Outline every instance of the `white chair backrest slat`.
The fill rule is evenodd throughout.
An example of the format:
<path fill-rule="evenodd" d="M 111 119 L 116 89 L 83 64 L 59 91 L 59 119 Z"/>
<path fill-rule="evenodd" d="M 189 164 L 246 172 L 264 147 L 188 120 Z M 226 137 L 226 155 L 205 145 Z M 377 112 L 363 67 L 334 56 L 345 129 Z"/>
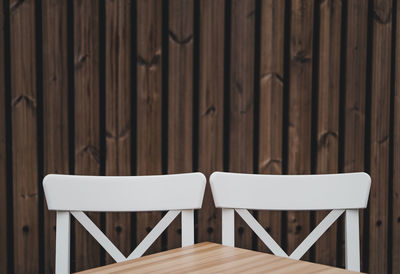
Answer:
<path fill-rule="evenodd" d="M 370 186 L 370 178 L 368 174 L 364 173 L 331 174 L 323 175 L 272 175 L 246 174 L 219 172 L 214 172 L 210 178 L 211 187 L 216 207 L 225 208 L 237 208 L 267 210 L 309 210 L 366 208 Z"/>
<path fill-rule="evenodd" d="M 47 175 L 43 181 L 43 185 L 49 210 L 86 211 L 120 212 L 157 211 L 172 210 L 195 209 L 201 208 L 206 179 L 202 173 L 187 173 L 185 174 L 159 175 L 153 176 L 89 176 L 67 175 Z"/>
<path fill-rule="evenodd" d="M 366 208 L 370 189 L 371 180 L 368 174 L 361 172 L 357 173 L 314 175 L 262 175 L 219 172 L 214 172 L 210 178 L 211 189 L 216 207 L 222 208 L 222 244 L 234 247 L 234 212 L 236 211 L 240 216 L 275 255 L 296 259 L 300 259 L 307 251 L 321 236 L 345 211 L 346 213 L 346 268 L 355 271 L 360 271 L 360 263 L 358 209 Z M 247 209 L 262 210 L 332 210 L 295 250 L 289 257 L 249 212 Z"/>

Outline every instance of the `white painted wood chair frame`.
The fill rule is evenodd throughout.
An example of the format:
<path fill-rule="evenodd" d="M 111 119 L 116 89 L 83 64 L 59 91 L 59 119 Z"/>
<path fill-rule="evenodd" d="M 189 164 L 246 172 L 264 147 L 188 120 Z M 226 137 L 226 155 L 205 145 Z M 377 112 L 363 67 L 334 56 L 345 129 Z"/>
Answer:
<path fill-rule="evenodd" d="M 182 238 L 182 247 L 194 244 L 194 209 L 201 208 L 206 182 L 204 175 L 200 173 L 188 173 L 184 174 L 149 176 L 87 176 L 65 175 L 47 175 L 42 182 L 49 210 L 57 210 L 56 225 L 56 274 L 70 273 L 70 215 L 74 216 L 77 220 L 97 241 L 113 259 L 117 262 L 133 259 L 142 256 L 151 245 L 181 212 Z M 119 250 L 83 211 L 116 212 L 161 211 L 169 210 L 159 222 L 133 251 L 127 258 Z"/>
<path fill-rule="evenodd" d="M 211 188 L 216 207 L 222 208 L 222 244 L 234 247 L 235 240 L 234 215 L 235 210 L 271 251 L 275 255 L 299 260 L 307 251 L 334 222 L 345 212 L 345 233 L 346 269 L 360 272 L 359 222 L 358 209 L 366 208 L 370 189 L 371 180 L 369 175 L 365 173 L 352 173 L 317 175 L 263 175 L 215 172 L 210 177 Z M 332 210 L 290 255 L 284 251 L 250 213 L 247 209 L 260 210 Z"/>

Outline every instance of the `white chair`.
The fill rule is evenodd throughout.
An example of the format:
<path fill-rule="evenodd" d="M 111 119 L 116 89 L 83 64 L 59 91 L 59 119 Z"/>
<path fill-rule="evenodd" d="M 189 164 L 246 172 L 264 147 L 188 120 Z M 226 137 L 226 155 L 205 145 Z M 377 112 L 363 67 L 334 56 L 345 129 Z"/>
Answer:
<path fill-rule="evenodd" d="M 70 273 L 70 214 L 74 216 L 82 225 L 97 241 L 115 261 L 119 262 L 140 257 L 161 234 L 176 217 L 182 211 L 182 246 L 194 245 L 194 209 L 201 208 L 206 182 L 205 176 L 201 173 L 188 173 L 184 174 L 149 176 L 121 176 L 115 177 L 107 176 L 48 175 L 44 178 L 43 183 L 48 209 L 57 211 L 56 230 L 56 274 Z M 117 212 L 161 211 L 169 210 L 156 226 L 149 233 L 127 258 L 122 254 L 106 236 L 87 216 L 83 211 Z"/>
<path fill-rule="evenodd" d="M 346 269 L 360 272 L 359 229 L 358 209 L 366 208 L 370 189 L 371 180 L 369 175 L 365 173 L 353 173 L 318 175 L 263 175 L 215 172 L 209 177 L 213 196 L 216 207 L 222 208 L 222 244 L 234 247 L 234 210 L 240 216 L 275 255 L 296 259 L 300 259 L 319 238 L 338 218 L 345 211 L 345 235 Z M 250 213 L 247 209 L 258 210 L 332 210 L 295 250 L 289 257 Z"/>

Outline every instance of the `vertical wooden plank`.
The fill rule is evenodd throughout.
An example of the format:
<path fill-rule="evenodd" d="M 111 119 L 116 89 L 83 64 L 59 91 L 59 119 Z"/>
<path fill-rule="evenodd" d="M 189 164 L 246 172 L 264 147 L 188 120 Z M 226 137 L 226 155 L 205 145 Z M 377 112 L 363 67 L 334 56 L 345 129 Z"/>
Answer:
<path fill-rule="evenodd" d="M 193 104 L 193 31 L 194 0 L 170 0 L 168 3 L 168 61 L 168 173 L 192 172 L 193 168 L 192 146 Z M 181 246 L 181 228 L 180 221 L 181 215 L 168 227 L 168 249 L 175 248 Z"/>
<path fill-rule="evenodd" d="M 368 0 L 352 0 L 346 2 L 347 10 L 346 22 L 347 20 L 346 33 L 345 71 L 344 80 L 345 97 L 344 116 L 344 147 L 343 172 L 351 172 L 364 171 L 365 166 L 364 159 L 365 155 L 364 151 L 365 143 L 365 107 L 366 85 L 367 38 L 368 4 Z M 360 230 L 361 258 L 363 258 L 363 253 L 365 249 L 363 246 L 363 211 L 360 211 Z M 365 262 L 361 262 L 361 269 L 365 271 L 364 265 L 368 264 Z"/>
<path fill-rule="evenodd" d="M 365 121 L 366 71 L 367 49 L 367 30 L 368 0 L 363 1 L 353 0 L 347 2 L 347 24 L 346 47 L 346 54 L 345 95 L 345 120 L 344 140 L 345 145 L 344 154 L 344 172 L 364 171 L 364 143 Z"/>
<path fill-rule="evenodd" d="M 204 173 L 208 179 L 212 172 L 219 170 L 223 170 L 223 140 L 224 74 L 224 45 L 225 5 L 224 0 L 202 0 L 200 3 L 200 13 L 199 80 L 199 147 L 198 146 L 199 156 L 198 163 L 199 171 Z M 210 187 L 207 184 L 202 207 L 198 215 L 198 242 L 204 241 L 221 242 L 221 211 L 215 208 Z"/>
<path fill-rule="evenodd" d="M 10 35 L 12 52 L 11 61 L 11 67 L 12 139 L 13 210 L 14 216 L 14 273 L 39 273 L 39 252 L 31 252 L 39 250 L 38 197 L 37 132 L 37 105 L 35 39 L 35 1 L 21 1 L 10 1 Z"/>
<path fill-rule="evenodd" d="M 99 175 L 100 169 L 100 141 L 99 100 L 99 2 L 95 0 L 78 0 L 73 2 L 74 16 L 74 58 L 75 66 L 74 70 L 75 80 L 75 169 L 75 174 L 94 175 Z M 94 267 L 100 265 L 100 248 L 96 241 L 90 236 L 78 222 L 76 222 L 75 233 L 75 249 L 76 271 Z M 99 227 L 100 221 L 100 213 L 90 213 L 89 216 Z"/>
<path fill-rule="evenodd" d="M 6 167 L 7 163 L 6 152 L 6 99 L 5 76 L 5 39 L 4 27 L 5 19 L 4 0 L 0 0 L 0 61 L 0 85 L 0 202 L 0 272 L 6 273 L 8 272 L 7 263 L 8 258 L 7 245 L 7 233 L 8 229 L 7 214 L 7 200 L 9 199 L 7 196 L 7 175 L 8 173 Z"/>
<path fill-rule="evenodd" d="M 370 151 L 370 171 L 372 182 L 369 203 L 369 266 L 368 271 L 371 273 L 388 273 L 387 259 L 388 255 L 387 251 L 388 241 L 388 215 L 389 165 L 390 103 L 390 91 L 391 85 L 390 78 L 391 72 L 392 4 L 392 0 L 374 0 L 372 10 L 373 15 L 372 22 L 372 31 L 371 90 L 371 123 L 370 132 L 371 136 Z"/>
<path fill-rule="evenodd" d="M 64 174 L 69 173 L 69 155 L 68 132 L 68 95 L 67 26 L 67 1 L 52 0 L 43 2 L 42 10 L 43 18 L 43 124 L 44 130 L 43 134 L 44 142 L 44 175 L 52 173 L 59 173 Z M 56 223 L 55 212 L 48 211 L 46 203 L 44 209 L 44 269 L 45 273 L 55 273 L 55 231 Z"/>
<path fill-rule="evenodd" d="M 233 0 L 231 3 L 231 30 L 230 78 L 229 82 L 230 86 L 229 127 L 229 170 L 233 172 L 253 173 L 253 138 L 254 94 L 254 55 L 255 21 L 255 0 Z M 249 249 L 252 249 L 252 231 L 240 217 L 236 217 L 236 246 Z"/>
<path fill-rule="evenodd" d="M 162 81 L 162 43 L 161 39 L 162 5 L 162 0 L 138 0 L 137 3 L 137 175 L 150 175 L 162 173 Z M 161 218 L 161 212 L 136 213 L 137 235 L 137 242 L 138 244 L 158 222 Z M 158 238 L 146 254 L 161 251 L 161 238 Z"/>
<path fill-rule="evenodd" d="M 342 3 L 339 1 L 328 0 L 319 3 L 319 7 L 320 16 L 319 37 L 318 94 L 318 113 L 317 136 L 317 150 L 316 173 L 320 174 L 333 173 L 338 172 L 339 110 L 340 84 L 340 57 L 341 37 Z M 317 242 L 315 248 L 315 259 L 317 263 L 328 265 L 336 266 L 337 258 L 336 254 L 337 236 L 337 225 L 335 222 L 330 228 Z M 330 211 L 317 211 L 315 217 L 316 225 L 323 220 Z"/>
<path fill-rule="evenodd" d="M 311 122 L 312 97 L 312 61 L 314 4 L 312 1 L 300 0 L 294 0 L 291 4 L 290 49 L 289 78 L 289 113 L 288 146 L 288 174 L 309 174 L 311 171 Z M 310 232 L 310 218 L 308 212 L 296 212 L 292 211 L 287 214 L 288 220 L 288 252 L 291 253 Z M 310 254 L 306 253 L 303 259 L 308 259 Z"/>
<path fill-rule="evenodd" d="M 106 51 L 106 126 L 106 175 L 119 176 L 127 176 L 131 175 L 131 78 L 132 73 L 131 68 L 131 8 L 132 2 L 120 0 L 116 1 L 107 0 L 105 4 L 106 16 L 106 43 L 105 47 Z M 130 254 L 131 248 L 131 228 L 130 213 L 106 213 L 106 234 L 110 239 L 121 251 L 126 256 Z M 107 264 L 115 261 L 107 254 L 106 259 Z"/>
<path fill-rule="evenodd" d="M 396 244 L 400 242 L 400 35 L 396 35 L 395 46 L 396 44 L 395 53 L 395 68 L 394 81 L 395 85 L 394 102 L 394 119 L 393 123 L 394 127 L 393 136 L 393 172 L 392 176 L 393 192 L 391 193 L 393 202 L 392 207 L 393 212 L 392 219 L 392 239 L 388 239 L 392 242 L 392 253 L 391 257 L 392 267 L 392 274 L 400 273 L 400 244 Z M 396 7 L 396 31 L 400 31 L 400 3 L 396 2 Z"/>
<path fill-rule="evenodd" d="M 282 174 L 282 131 L 283 121 L 282 117 L 283 113 L 283 83 L 284 71 L 283 73 L 284 49 L 285 2 L 278 0 L 263 0 L 261 3 L 261 33 L 260 80 L 259 125 L 259 148 L 258 171 L 262 174 Z M 258 214 L 258 221 L 274 239 L 279 245 L 281 240 L 281 212 L 260 212 Z M 263 242 L 257 239 L 257 250 L 269 251 Z"/>

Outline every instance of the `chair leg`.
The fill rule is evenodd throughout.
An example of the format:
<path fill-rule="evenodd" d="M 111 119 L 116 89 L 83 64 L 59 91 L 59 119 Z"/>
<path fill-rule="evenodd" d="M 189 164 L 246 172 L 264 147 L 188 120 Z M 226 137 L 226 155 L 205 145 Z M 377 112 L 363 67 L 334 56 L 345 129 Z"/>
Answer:
<path fill-rule="evenodd" d="M 57 211 L 56 220 L 56 270 L 56 274 L 70 274 L 70 213 L 63 211 Z"/>
<path fill-rule="evenodd" d="M 231 246 L 234 247 L 235 240 L 234 239 L 235 230 L 234 225 L 234 209 L 229 209 L 223 208 L 222 211 L 222 244 L 227 246 Z"/>
<path fill-rule="evenodd" d="M 345 238 L 346 260 L 346 269 L 353 271 L 360 272 L 360 247 L 359 240 L 360 242 L 359 235 L 359 222 L 358 209 L 353 210 L 346 210 L 345 219 Z"/>
<path fill-rule="evenodd" d="M 182 247 L 188 246 L 194 244 L 194 211 L 192 210 L 182 210 L 181 223 L 182 221 Z"/>

